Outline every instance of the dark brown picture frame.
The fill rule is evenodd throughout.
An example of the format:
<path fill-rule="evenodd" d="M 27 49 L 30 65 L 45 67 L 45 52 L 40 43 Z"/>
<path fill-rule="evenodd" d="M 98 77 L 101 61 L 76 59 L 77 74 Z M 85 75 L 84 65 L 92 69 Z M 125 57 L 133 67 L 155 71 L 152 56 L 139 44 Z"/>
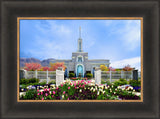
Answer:
<path fill-rule="evenodd" d="M 1 110 L 0 118 L 68 118 L 159 118 L 159 76 L 159 0 L 150 1 L 152 0 L 129 0 L 131 1 L 123 0 L 116 0 L 112 1 L 108 0 L 92 0 L 94 1 L 86 0 L 81 1 L 65 0 L 60 1 L 58 0 L 44 0 L 46 1 L 38 0 L 31 0 L 27 1 L 23 0 L 1 0 L 1 59 L 0 57 L 1 65 L 1 90 L 0 102 Z M 143 102 L 42 102 L 17 102 L 17 36 L 17 17 L 143 17 L 143 91 Z"/>

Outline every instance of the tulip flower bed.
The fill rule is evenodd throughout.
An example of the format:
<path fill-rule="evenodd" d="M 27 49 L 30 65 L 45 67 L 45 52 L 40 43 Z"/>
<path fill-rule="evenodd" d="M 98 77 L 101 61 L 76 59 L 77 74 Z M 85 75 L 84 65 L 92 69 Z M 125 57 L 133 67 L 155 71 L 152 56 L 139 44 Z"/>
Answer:
<path fill-rule="evenodd" d="M 74 81 L 67 80 L 59 86 L 52 85 L 44 87 L 44 89 L 43 90 L 37 89 L 38 90 L 32 89 L 27 91 L 25 95 L 20 97 L 21 100 L 130 100 L 130 99 L 134 100 L 138 100 L 141 98 L 133 93 L 135 91 L 131 88 L 125 88 L 121 89 L 118 85 L 118 87 L 113 86 L 115 85 L 95 85 L 93 81 L 78 80 Z"/>
<path fill-rule="evenodd" d="M 74 77 L 72 77 L 71 80 L 87 80 L 87 78 Z"/>

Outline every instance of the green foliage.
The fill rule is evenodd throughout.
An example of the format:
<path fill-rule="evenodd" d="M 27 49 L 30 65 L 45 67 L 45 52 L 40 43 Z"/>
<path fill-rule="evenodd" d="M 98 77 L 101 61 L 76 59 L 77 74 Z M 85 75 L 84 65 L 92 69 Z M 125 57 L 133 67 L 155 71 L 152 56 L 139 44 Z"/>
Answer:
<path fill-rule="evenodd" d="M 49 84 L 56 84 L 56 81 L 54 80 L 52 80 L 47 83 Z"/>
<path fill-rule="evenodd" d="M 46 81 L 42 81 L 44 82 L 40 82 L 39 85 L 43 86 L 44 85 L 48 82 Z"/>
<path fill-rule="evenodd" d="M 107 85 L 112 85 L 110 81 L 106 80 L 108 81 L 106 81 Z"/>
<path fill-rule="evenodd" d="M 24 88 L 26 89 L 28 87 L 24 84 L 22 84 L 21 87 L 21 88 L 25 89 Z"/>
<path fill-rule="evenodd" d="M 87 73 L 86 76 L 88 78 L 92 78 L 93 76 L 93 74 L 89 73 Z"/>
<path fill-rule="evenodd" d="M 103 84 L 112 85 L 110 81 L 106 80 L 106 81 L 103 79 L 101 79 L 101 84 Z"/>
<path fill-rule="evenodd" d="M 32 79 L 29 79 L 29 83 L 39 83 L 39 79 L 34 78 L 30 78 Z"/>
<path fill-rule="evenodd" d="M 70 78 L 75 76 L 75 74 L 73 73 L 69 73 L 69 76 Z"/>
<path fill-rule="evenodd" d="M 101 79 L 101 84 L 105 84 L 107 82 L 103 79 Z"/>
<path fill-rule="evenodd" d="M 28 90 L 25 95 L 26 96 L 24 96 L 21 98 L 28 99 L 34 99 L 36 97 L 37 93 L 37 91 L 32 89 L 30 90 Z"/>
<path fill-rule="evenodd" d="M 126 79 L 119 79 L 119 80 L 114 82 L 114 86 L 116 87 L 122 85 L 126 85 L 128 83 Z"/>
<path fill-rule="evenodd" d="M 39 79 L 33 78 L 29 79 L 20 79 L 20 84 L 25 84 L 25 85 L 33 83 L 39 83 Z"/>
<path fill-rule="evenodd" d="M 134 87 L 137 86 L 141 86 L 141 81 L 135 80 L 131 80 L 130 79 L 129 84 Z"/>
<path fill-rule="evenodd" d="M 29 82 L 29 80 L 27 79 L 20 79 L 20 84 L 28 84 Z"/>

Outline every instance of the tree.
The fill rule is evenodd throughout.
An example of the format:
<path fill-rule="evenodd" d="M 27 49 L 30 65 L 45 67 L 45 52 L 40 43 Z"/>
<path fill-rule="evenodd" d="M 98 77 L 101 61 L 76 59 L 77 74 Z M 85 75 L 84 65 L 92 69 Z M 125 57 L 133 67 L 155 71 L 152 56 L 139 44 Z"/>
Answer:
<path fill-rule="evenodd" d="M 117 70 L 111 67 L 109 67 L 109 71 L 115 71 Z"/>
<path fill-rule="evenodd" d="M 24 69 L 28 71 L 33 71 L 42 69 L 41 68 L 41 64 L 37 63 L 25 63 L 25 68 Z"/>
<path fill-rule="evenodd" d="M 110 70 L 106 67 L 108 66 L 102 65 L 100 65 L 101 72 L 102 71 L 107 71 Z"/>
<path fill-rule="evenodd" d="M 42 67 L 42 71 L 46 71 L 50 69 L 50 67 L 45 66 L 47 67 Z"/>
<path fill-rule="evenodd" d="M 126 71 L 132 71 L 134 69 L 129 66 L 131 65 L 128 65 L 124 67 L 123 70 Z"/>
<path fill-rule="evenodd" d="M 128 65 L 124 67 L 123 70 L 124 72 L 125 70 L 126 78 L 127 80 L 129 76 L 127 75 L 131 73 L 128 71 L 132 71 L 134 69 L 129 66 L 131 65 Z"/>
<path fill-rule="evenodd" d="M 59 68 L 57 67 L 62 67 L 65 72 L 66 65 L 65 67 L 64 62 L 57 62 L 55 63 L 50 63 L 50 67 L 49 70 L 52 71 L 57 71 L 55 70 Z"/>

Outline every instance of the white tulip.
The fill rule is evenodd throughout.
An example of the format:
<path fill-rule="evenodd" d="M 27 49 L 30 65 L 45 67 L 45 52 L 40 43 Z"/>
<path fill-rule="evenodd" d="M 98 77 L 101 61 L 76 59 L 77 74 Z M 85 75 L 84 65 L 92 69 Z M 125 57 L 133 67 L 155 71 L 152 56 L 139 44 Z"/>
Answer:
<path fill-rule="evenodd" d="M 98 90 L 97 95 L 99 95 L 99 91 Z"/>
<path fill-rule="evenodd" d="M 64 99 L 64 95 L 62 95 L 62 99 Z"/>

